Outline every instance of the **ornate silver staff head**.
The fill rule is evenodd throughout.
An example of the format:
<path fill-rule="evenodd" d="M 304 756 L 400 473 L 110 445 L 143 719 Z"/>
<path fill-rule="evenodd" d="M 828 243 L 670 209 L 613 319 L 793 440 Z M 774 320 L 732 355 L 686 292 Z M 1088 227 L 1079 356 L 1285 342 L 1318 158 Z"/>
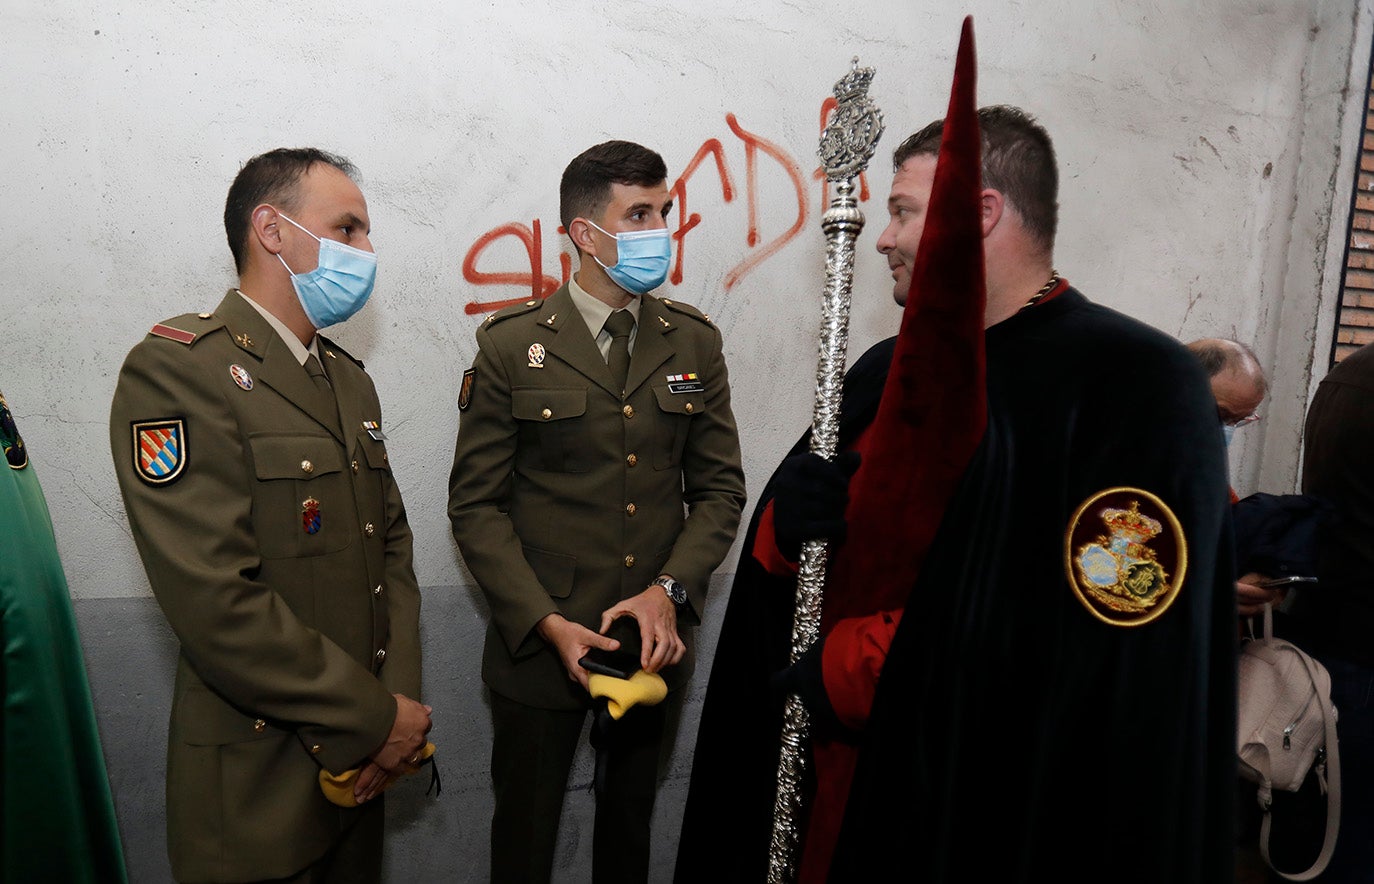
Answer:
<path fill-rule="evenodd" d="M 836 83 L 833 89 L 838 105 L 821 136 L 818 154 L 828 180 L 836 182 L 852 179 L 865 170 L 874 153 L 884 129 L 882 113 L 866 94 L 876 72 L 872 67 L 859 67 L 856 55 L 850 71 Z"/>

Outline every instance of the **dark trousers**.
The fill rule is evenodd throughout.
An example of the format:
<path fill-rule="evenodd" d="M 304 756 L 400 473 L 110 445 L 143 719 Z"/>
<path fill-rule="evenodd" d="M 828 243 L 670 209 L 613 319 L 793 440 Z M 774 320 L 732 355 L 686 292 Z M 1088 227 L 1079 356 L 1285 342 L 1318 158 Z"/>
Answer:
<path fill-rule="evenodd" d="M 568 778 L 587 712 L 547 710 L 524 705 L 492 692 L 493 731 L 492 774 L 496 805 L 491 828 L 491 882 L 544 884 L 550 880 L 555 845 Z M 665 705 L 635 708 L 613 724 L 613 736 L 607 749 L 605 792 L 597 797 L 593 842 L 593 881 L 599 884 L 648 881 L 650 830 L 665 717 Z"/>
<path fill-rule="evenodd" d="M 1374 668 L 1320 655 L 1321 662 L 1328 668 L 1332 682 L 1332 701 L 1338 710 L 1337 731 L 1341 772 L 1341 817 L 1339 834 L 1332 860 L 1326 871 L 1315 880 L 1327 884 L 1369 884 L 1374 881 Z"/>

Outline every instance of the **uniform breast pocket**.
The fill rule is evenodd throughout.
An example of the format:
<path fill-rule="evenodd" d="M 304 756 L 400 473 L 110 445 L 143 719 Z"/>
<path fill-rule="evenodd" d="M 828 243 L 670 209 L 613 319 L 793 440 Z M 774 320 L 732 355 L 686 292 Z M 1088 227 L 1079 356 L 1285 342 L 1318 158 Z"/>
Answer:
<path fill-rule="evenodd" d="M 331 435 L 251 435 L 249 441 L 257 481 L 254 489 L 253 522 L 263 558 L 287 558 L 317 556 L 339 551 L 348 545 L 354 505 L 350 484 L 344 473 L 344 454 L 341 446 Z"/>
<path fill-rule="evenodd" d="M 699 392 L 687 393 L 673 393 L 667 385 L 653 387 L 657 405 L 653 467 L 658 470 L 679 468 L 690 427 L 691 420 L 703 413 L 705 409 L 704 394 Z"/>
<path fill-rule="evenodd" d="M 586 472 L 590 467 L 589 458 L 591 451 L 585 419 L 587 394 L 585 388 L 517 388 L 512 390 L 512 414 L 518 424 L 518 443 L 516 459 L 518 467 L 559 472 Z"/>

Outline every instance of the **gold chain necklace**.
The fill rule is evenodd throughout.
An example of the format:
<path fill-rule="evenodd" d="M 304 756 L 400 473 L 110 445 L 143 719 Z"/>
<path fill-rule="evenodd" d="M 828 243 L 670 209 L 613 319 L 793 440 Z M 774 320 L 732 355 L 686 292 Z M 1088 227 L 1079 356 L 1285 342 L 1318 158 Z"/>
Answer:
<path fill-rule="evenodd" d="M 1025 309 L 1036 304 L 1041 300 L 1055 288 L 1062 279 L 1056 270 L 1052 269 L 1049 280 L 1025 303 L 1021 309 Z"/>

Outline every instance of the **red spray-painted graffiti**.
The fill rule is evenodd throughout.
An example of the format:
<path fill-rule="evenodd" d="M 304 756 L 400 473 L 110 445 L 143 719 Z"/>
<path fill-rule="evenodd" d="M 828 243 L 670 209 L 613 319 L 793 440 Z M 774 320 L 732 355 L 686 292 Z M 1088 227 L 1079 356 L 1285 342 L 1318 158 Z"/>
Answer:
<path fill-rule="evenodd" d="M 747 274 L 769 258 L 794 238 L 804 228 L 807 212 L 804 180 L 798 164 L 778 146 L 740 127 L 734 115 L 726 114 L 726 121 L 732 132 L 744 142 L 746 161 L 746 184 L 748 195 L 748 227 L 747 242 L 751 248 L 756 247 L 759 239 L 757 224 L 757 153 L 761 151 L 782 165 L 795 189 L 798 212 L 796 220 L 789 229 L 731 269 L 724 278 L 727 292 Z"/>
<path fill-rule="evenodd" d="M 687 182 L 700 164 L 708 155 L 714 158 L 721 183 L 723 200 L 728 203 L 733 200 L 733 186 L 726 166 L 723 148 L 720 140 L 712 138 L 707 140 L 695 154 L 680 177 L 676 181 L 671 190 L 678 211 L 679 221 L 678 229 L 671 235 L 677 243 L 676 258 L 670 277 L 671 284 L 677 285 L 682 282 L 686 234 L 700 223 L 701 216 L 695 213 L 687 215 Z"/>
<path fill-rule="evenodd" d="M 727 292 L 792 241 L 803 231 L 809 212 L 805 178 L 798 163 L 779 145 L 742 127 L 733 113 L 726 113 L 725 124 L 744 146 L 747 219 L 746 247 L 751 251 L 725 274 L 724 285 Z M 475 286 L 519 287 L 528 291 L 496 300 L 467 302 L 464 309 L 468 315 L 484 313 L 528 300 L 546 298 L 570 279 L 572 257 L 568 252 L 559 251 L 560 279 L 543 273 L 543 244 L 541 220 L 535 218 L 529 226 L 519 222 L 505 223 L 482 234 L 468 250 L 461 265 L 464 280 Z M 671 235 L 676 244 L 676 257 L 668 281 L 674 286 L 683 283 L 687 234 L 701 224 L 701 214 L 688 211 L 688 183 L 706 160 L 713 159 L 724 203 L 733 203 L 736 189 L 728 167 L 724 146 L 718 138 L 706 139 L 671 187 L 679 222 Z M 762 154 L 777 163 L 790 182 L 796 197 L 796 218 L 785 231 L 760 246 L 758 157 Z M 528 261 L 528 270 L 491 272 L 478 269 L 478 260 L 494 241 L 513 236 L 523 245 Z M 828 186 L 823 171 L 817 168 L 811 176 L 821 182 L 820 206 L 828 205 Z M 837 102 L 832 96 L 822 103 L 819 126 L 823 129 Z M 866 176 L 860 176 L 860 201 L 868 201 L 869 194 Z M 559 225 L 556 236 L 566 232 Z"/>
<path fill-rule="evenodd" d="M 554 293 L 569 277 L 570 262 L 564 254 L 562 281 L 542 274 L 542 249 L 541 222 L 535 218 L 530 227 L 517 222 L 502 225 L 483 234 L 467 252 L 462 265 L 462 272 L 465 280 L 477 286 L 508 285 L 529 286 L 531 298 L 545 298 Z M 477 260 L 487 247 L 497 240 L 508 236 L 517 237 L 525 247 L 529 260 L 529 272 L 485 272 L 477 270 Z M 487 302 L 470 302 L 464 307 L 468 315 L 496 310 L 527 300 L 524 295 L 507 299 Z"/>

